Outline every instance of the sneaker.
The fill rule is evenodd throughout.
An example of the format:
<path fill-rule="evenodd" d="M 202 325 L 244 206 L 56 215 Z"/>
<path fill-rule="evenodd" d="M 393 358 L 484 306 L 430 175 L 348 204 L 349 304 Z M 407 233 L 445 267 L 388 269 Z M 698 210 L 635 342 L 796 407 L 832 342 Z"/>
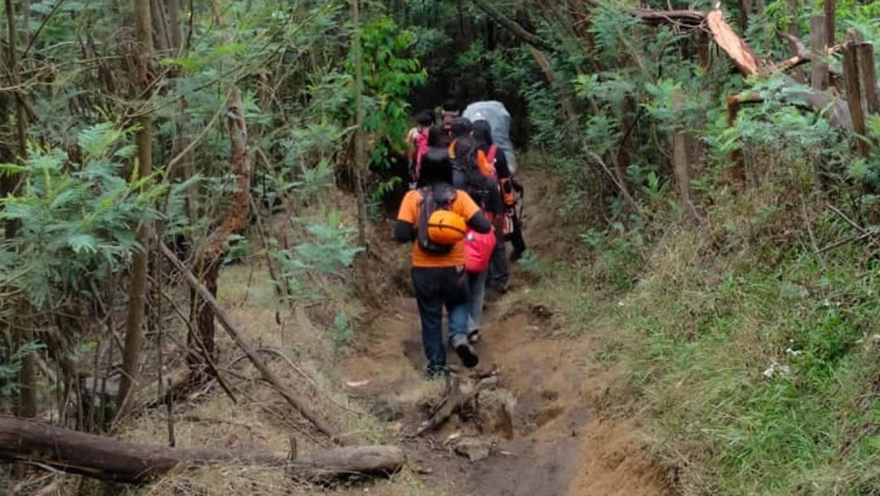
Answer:
<path fill-rule="evenodd" d="M 481 334 L 479 329 L 475 329 L 471 331 L 470 330 L 468 336 L 468 340 L 471 344 L 475 344 L 479 342 L 481 337 Z"/>
<path fill-rule="evenodd" d="M 458 336 L 453 337 L 451 341 L 452 346 L 462 361 L 466 368 L 473 368 L 479 363 L 479 359 L 466 336 L 456 335 Z"/>
<path fill-rule="evenodd" d="M 426 371 L 426 377 L 430 380 L 438 380 L 446 378 L 448 375 L 448 369 L 444 366 L 433 366 L 429 365 Z"/>

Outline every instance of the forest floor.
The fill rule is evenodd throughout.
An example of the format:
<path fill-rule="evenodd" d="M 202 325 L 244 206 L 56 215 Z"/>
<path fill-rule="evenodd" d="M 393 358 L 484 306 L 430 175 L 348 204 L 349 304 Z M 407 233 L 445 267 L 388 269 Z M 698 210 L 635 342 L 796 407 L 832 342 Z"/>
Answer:
<path fill-rule="evenodd" d="M 575 331 L 564 312 L 551 310 L 564 296 L 514 264 L 510 292 L 487 303 L 482 340 L 477 346 L 482 363 L 472 372 L 455 366 L 455 353 L 448 355 L 464 387 L 490 375 L 498 381 L 479 394 L 476 400 L 433 432 L 414 435 L 447 393 L 448 382 L 425 379 L 418 312 L 408 286 L 408 248 L 378 240 L 382 270 L 372 270 L 384 294 L 380 301 L 351 302 L 350 311 L 362 324 L 342 353 L 333 346 L 333 312 L 320 302 L 288 308 L 276 302 L 262 260 L 226 267 L 221 274 L 219 299 L 249 341 L 261 348 L 273 371 L 317 411 L 362 444 L 399 444 L 408 456 L 407 469 L 389 479 L 368 484 L 321 488 L 320 493 L 330 496 L 366 493 L 383 496 L 481 495 L 492 496 L 673 496 L 667 472 L 657 461 L 638 422 L 626 413 L 634 409 L 618 407 L 620 372 L 596 362 L 600 347 L 591 343 L 589 308 Z M 175 403 L 173 430 L 177 446 L 285 452 L 291 435 L 297 438 L 300 453 L 330 446 L 271 389 L 260 381 L 227 337 L 218 336 L 222 367 L 238 402 L 234 402 L 215 385 Z M 315 487 L 293 485 L 282 469 L 229 465 L 173 474 L 152 485 L 126 493 L 143 496 L 251 494 L 261 496 L 316 494 Z M 538 258 L 560 261 L 566 254 L 556 235 L 560 228 L 547 198 L 553 198 L 553 186 L 536 173 L 520 172 L 531 199 L 525 206 L 525 237 Z M 137 442 L 168 443 L 168 412 L 156 408 L 133 420 L 120 435 Z M 174 353 L 173 345 L 166 343 L 166 357 Z"/>
<path fill-rule="evenodd" d="M 481 343 L 476 346 L 482 363 L 472 372 L 456 365 L 455 353 L 450 353 L 450 361 L 458 374 L 475 378 L 497 375 L 498 385 L 480 394 L 473 410 L 454 417 L 436 431 L 416 438 L 406 434 L 416 432 L 448 385 L 422 378 L 426 363 L 421 346 L 419 318 L 414 298 L 399 296 L 392 303 L 393 311 L 385 312 L 358 341 L 362 344 L 357 353 L 343 361 L 343 371 L 355 394 L 375 406 L 373 410 L 394 424 L 417 469 L 425 473 L 428 483 L 450 494 L 497 496 L 663 496 L 673 494 L 665 480 L 664 473 L 655 466 L 636 422 L 604 414 L 603 402 L 615 385 L 614 374 L 589 362 L 595 354 L 588 336 L 570 333 L 563 316 L 554 315 L 543 302 L 532 297 L 534 285 L 542 284 L 519 275 L 514 265 L 511 292 L 488 304 Z M 555 226 L 538 200 L 525 209 L 526 238 L 538 252 L 551 247 Z M 526 170 L 523 181 L 532 198 L 541 198 L 546 186 Z"/>

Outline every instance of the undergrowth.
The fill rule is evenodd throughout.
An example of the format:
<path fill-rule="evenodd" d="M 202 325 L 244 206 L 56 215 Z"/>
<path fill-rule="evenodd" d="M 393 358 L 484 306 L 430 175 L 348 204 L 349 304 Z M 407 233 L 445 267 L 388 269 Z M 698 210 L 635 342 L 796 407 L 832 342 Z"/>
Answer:
<path fill-rule="evenodd" d="M 709 228 L 702 227 L 673 209 L 656 214 L 650 228 L 634 223 L 584 231 L 579 260 L 529 262 L 524 269 L 538 274 L 543 284 L 527 298 L 550 303 L 552 309 L 565 315 L 572 333 L 584 335 L 593 342 L 591 367 L 620 370 L 622 403 L 617 412 L 642 418 L 675 480 L 669 481 L 684 495 L 880 495 L 880 473 L 876 469 L 880 444 L 880 364 L 880 338 L 878 289 L 880 264 L 874 254 L 875 246 L 859 242 L 834 245 L 859 233 L 830 209 L 831 202 L 845 200 L 818 193 L 807 179 L 809 167 L 781 165 L 765 176 L 762 186 L 739 193 L 717 189 L 706 212 Z"/>

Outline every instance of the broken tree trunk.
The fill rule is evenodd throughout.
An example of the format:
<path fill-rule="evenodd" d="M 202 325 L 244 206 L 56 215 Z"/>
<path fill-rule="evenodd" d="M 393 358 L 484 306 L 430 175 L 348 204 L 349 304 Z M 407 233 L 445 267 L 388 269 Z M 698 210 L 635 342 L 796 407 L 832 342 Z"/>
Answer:
<path fill-rule="evenodd" d="M 865 109 L 867 114 L 874 114 L 880 112 L 880 101 L 876 89 L 877 83 L 873 44 L 868 42 L 863 42 L 855 44 L 855 48 L 857 55 L 857 60 L 859 71 L 859 78 L 860 88 L 862 92 Z"/>
<path fill-rule="evenodd" d="M 204 284 L 211 295 L 216 297 L 219 268 L 224 251 L 224 244 L 230 235 L 237 233 L 246 227 L 250 211 L 251 200 L 250 195 L 250 184 L 251 170 L 248 152 L 248 139 L 241 92 L 238 88 L 232 87 L 228 101 L 227 124 L 230 142 L 230 161 L 232 173 L 235 177 L 236 190 L 226 211 L 221 225 L 208 237 L 202 263 Z M 188 344 L 192 350 L 199 349 L 199 344 L 212 361 L 217 359 L 214 341 L 215 332 L 214 311 L 212 307 L 194 298 L 198 311 L 198 336 L 191 336 Z M 207 379 L 206 369 L 197 356 L 190 355 L 189 359 L 196 375 L 197 380 Z"/>
<path fill-rule="evenodd" d="M 320 431 L 337 443 L 344 444 L 343 438 L 322 418 L 285 386 L 260 358 L 256 350 L 246 341 L 241 333 L 211 293 L 163 242 L 159 246 L 163 254 L 184 277 L 187 282 L 200 296 L 211 309 L 219 322 L 236 344 L 245 354 L 261 375 L 264 380 L 276 388 L 289 404 L 307 419 Z"/>
<path fill-rule="evenodd" d="M 640 9 L 630 9 L 625 12 L 638 18 L 648 25 L 668 25 L 692 28 L 707 27 L 716 43 L 728 56 L 740 72 L 747 76 L 756 76 L 767 77 L 772 73 L 804 63 L 809 62 L 809 53 L 805 53 L 781 64 L 773 65 L 757 57 L 754 51 L 747 45 L 724 19 L 723 13 L 718 10 L 708 13 L 686 10 L 663 11 Z M 785 99 L 791 102 L 803 104 L 819 112 L 826 112 L 826 116 L 835 127 L 848 131 L 852 131 L 852 124 L 846 102 L 827 93 L 809 90 L 807 91 L 793 91 L 786 94 Z M 789 77 L 783 77 L 783 86 L 789 88 L 798 86 L 797 82 Z M 845 44 L 827 49 L 829 54 L 844 48 Z"/>
<path fill-rule="evenodd" d="M 358 474 L 388 474 L 396 472 L 404 465 L 403 450 L 394 446 L 373 446 L 338 448 L 292 458 L 290 454 L 240 451 L 220 449 L 183 449 L 131 443 L 15 418 L 0 417 L 0 459 L 20 462 L 39 463 L 67 472 L 104 480 L 131 483 L 141 483 L 180 467 L 192 468 L 209 464 L 234 462 L 288 467 L 294 477 L 320 482 Z"/>
<path fill-rule="evenodd" d="M 862 156 L 867 157 L 870 153 L 870 147 L 868 142 L 865 137 L 867 132 L 864 109 L 862 103 L 862 93 L 860 87 L 858 56 L 856 45 L 852 43 L 844 52 L 843 66 L 844 70 L 844 80 L 848 104 L 851 117 L 852 128 L 856 136 L 856 146 L 858 151 Z"/>

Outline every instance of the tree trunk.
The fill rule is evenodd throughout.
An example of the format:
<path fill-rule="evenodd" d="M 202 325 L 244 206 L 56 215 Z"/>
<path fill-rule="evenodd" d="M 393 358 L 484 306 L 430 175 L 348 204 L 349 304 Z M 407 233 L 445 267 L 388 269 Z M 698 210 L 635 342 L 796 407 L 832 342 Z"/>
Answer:
<path fill-rule="evenodd" d="M 843 63 L 845 90 L 852 123 L 853 130 L 856 136 L 856 146 L 858 151 L 863 157 L 867 157 L 870 153 L 870 148 L 867 138 L 867 130 L 860 83 L 857 46 L 853 43 L 844 52 Z"/>
<path fill-rule="evenodd" d="M 129 396 L 136 389 L 139 372 L 139 367 L 143 336 L 143 326 L 147 279 L 148 247 L 150 239 L 150 225 L 146 222 L 138 228 L 137 238 L 140 248 L 134 252 L 131 271 L 122 374 L 117 405 L 123 409 Z M 136 0 L 136 27 L 140 59 L 138 64 L 138 87 L 144 90 L 150 87 L 153 45 L 150 0 Z M 140 129 L 137 133 L 136 140 L 138 163 L 138 178 L 149 176 L 152 171 L 151 127 L 152 121 L 150 113 L 144 107 L 143 114 L 139 119 Z M 141 103 L 146 107 L 149 102 L 145 100 Z"/>
<path fill-rule="evenodd" d="M 354 175 L 357 199 L 358 235 L 359 246 L 366 247 L 366 202 L 364 188 L 364 177 L 366 166 L 366 147 L 364 142 L 365 138 L 363 126 L 365 120 L 363 102 L 363 93 L 364 92 L 362 50 L 360 32 L 360 0 L 351 0 L 351 9 L 354 32 L 352 47 L 354 60 L 355 80 L 355 103 L 356 109 L 355 154 Z"/>
<path fill-rule="evenodd" d="M 878 101 L 876 73 L 873 44 L 869 42 L 862 42 L 855 45 L 855 49 L 857 53 L 857 60 L 859 67 L 859 76 L 860 88 L 862 92 L 866 116 L 880 112 L 880 101 Z"/>
<path fill-rule="evenodd" d="M 163 14 L 162 0 L 150 0 L 151 12 L 154 34 L 155 48 L 160 52 L 164 53 L 168 51 L 170 44 L 170 39 L 168 33 L 166 20 Z"/>
<path fill-rule="evenodd" d="M 37 414 L 35 359 L 32 353 L 23 358 L 18 379 L 20 386 L 20 391 L 18 401 L 18 413 L 23 417 L 33 417 Z M 7 16 L 9 59 L 13 86 L 19 85 L 21 69 L 18 56 L 18 37 L 15 16 L 14 3 L 10 0 L 5 0 L 5 7 Z M 20 160 L 24 162 L 27 158 L 27 113 L 24 98 L 24 90 L 15 91 L 16 112 L 17 146 Z M 17 187 L 18 181 L 16 177 L 4 175 L 0 180 L 0 197 L 4 197 L 13 193 Z M 32 332 L 22 329 L 17 329 L 13 332 L 19 347 L 33 340 Z M 5 239 L 9 240 L 16 236 L 18 224 L 15 220 L 7 220 L 5 224 Z"/>
<path fill-rule="evenodd" d="M 184 449 L 131 443 L 14 418 L 0 417 L 0 459 L 15 461 L 39 463 L 68 472 L 105 480 L 130 483 L 142 483 L 180 467 L 192 468 L 214 463 L 230 462 L 289 467 L 292 477 L 318 482 L 362 474 L 391 474 L 402 468 L 405 459 L 402 450 L 394 446 L 371 446 L 338 448 L 296 457 L 294 453 L 272 453 L 218 449 Z"/>
<path fill-rule="evenodd" d="M 787 13 L 791 20 L 791 22 L 788 27 L 788 32 L 794 36 L 798 36 L 799 32 L 798 23 L 799 11 L 798 4 L 798 0 L 787 0 L 786 7 L 787 5 Z"/>
<path fill-rule="evenodd" d="M 701 224 L 703 222 L 693 203 L 691 185 L 690 162 L 688 154 L 688 135 L 686 130 L 683 125 L 679 125 L 673 132 L 671 136 L 672 152 L 672 163 L 682 207 L 694 220 Z M 673 111 L 676 113 L 678 122 L 683 122 L 682 110 L 684 106 L 683 97 L 680 91 L 676 91 L 673 96 Z"/>
<path fill-rule="evenodd" d="M 821 91 L 827 89 L 829 76 L 828 71 L 828 65 L 825 59 L 827 55 L 828 37 L 826 32 L 827 24 L 825 16 L 818 15 L 811 17 L 810 21 L 811 29 L 810 35 L 811 43 L 811 86 L 814 90 Z"/>
<path fill-rule="evenodd" d="M 169 5 L 168 9 L 169 13 L 169 27 L 172 46 L 176 51 L 175 55 L 178 56 L 183 43 L 183 38 L 180 11 L 180 0 L 169 0 Z"/>
<path fill-rule="evenodd" d="M 241 92 L 237 88 L 233 88 L 228 99 L 227 125 L 230 139 L 230 161 L 232 173 L 236 178 L 236 191 L 226 211 L 221 225 L 209 235 L 203 261 L 203 283 L 212 297 L 216 296 L 219 270 L 224 251 L 224 243 L 230 236 L 244 229 L 247 225 L 251 205 L 250 188 L 251 169 L 248 151 L 248 139 Z M 212 360 L 216 360 L 214 310 L 210 305 L 202 304 L 198 308 L 198 331 L 203 349 Z M 196 371 L 196 380 L 207 377 L 200 362 Z M 191 349 L 200 348 L 191 342 Z"/>
<path fill-rule="evenodd" d="M 825 30 L 827 38 L 827 42 L 828 46 L 834 46 L 836 37 L 835 36 L 836 25 L 835 16 L 835 0 L 824 0 L 824 4 L 823 4 L 826 26 Z"/>
<path fill-rule="evenodd" d="M 215 318 L 213 310 L 196 294 L 192 301 L 197 305 L 197 334 L 190 332 L 188 335 L 187 344 L 190 350 L 201 350 L 211 361 L 217 361 L 215 342 Z M 220 264 L 219 260 L 204 259 L 199 272 L 206 288 L 216 299 Z M 208 379 L 207 370 L 207 365 L 197 353 L 191 353 L 186 357 L 193 373 L 194 382 L 201 383 Z"/>
<path fill-rule="evenodd" d="M 742 33 L 746 33 L 748 29 L 749 23 L 750 4 L 749 0 L 739 0 L 740 22 L 740 28 Z"/>
<path fill-rule="evenodd" d="M 30 12 L 31 8 L 30 4 L 30 0 L 22 0 L 22 27 L 24 34 L 24 40 L 25 46 L 29 45 L 30 41 Z"/>

